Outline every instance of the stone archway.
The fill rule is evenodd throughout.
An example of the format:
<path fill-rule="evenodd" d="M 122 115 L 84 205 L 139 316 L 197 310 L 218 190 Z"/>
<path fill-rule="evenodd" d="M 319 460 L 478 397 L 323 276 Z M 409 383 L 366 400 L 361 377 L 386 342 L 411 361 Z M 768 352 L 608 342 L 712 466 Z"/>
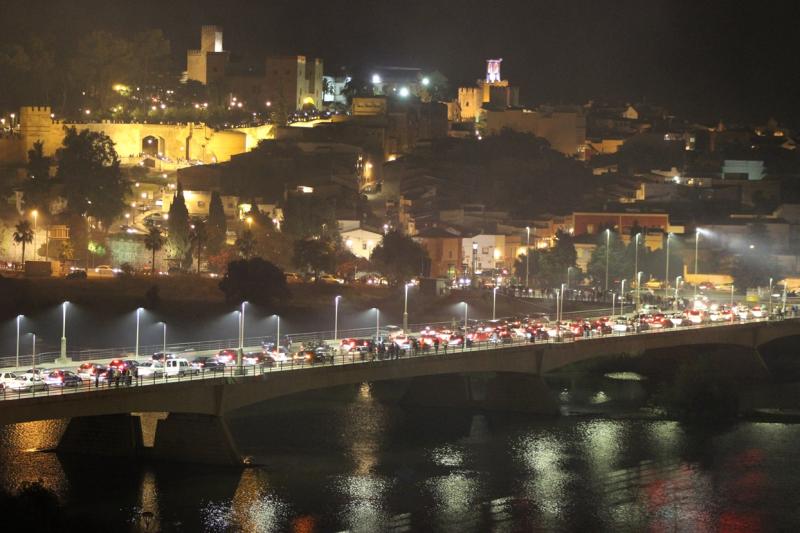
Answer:
<path fill-rule="evenodd" d="M 163 156 L 165 152 L 165 142 L 163 138 L 155 135 L 148 135 L 142 138 L 141 149 L 141 153 L 147 156 L 154 157 L 152 158 Z"/>

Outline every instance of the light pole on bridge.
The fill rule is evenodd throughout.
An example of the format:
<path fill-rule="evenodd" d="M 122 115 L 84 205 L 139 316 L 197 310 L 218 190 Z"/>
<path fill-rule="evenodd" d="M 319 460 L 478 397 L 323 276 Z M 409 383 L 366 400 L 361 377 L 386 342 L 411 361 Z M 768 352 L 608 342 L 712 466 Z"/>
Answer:
<path fill-rule="evenodd" d="M 495 286 L 492 291 L 493 295 L 492 306 L 492 320 L 496 320 L 496 297 L 498 288 L 499 287 Z"/>
<path fill-rule="evenodd" d="M 166 346 L 167 330 L 167 326 L 166 322 L 161 322 L 161 323 L 163 327 L 162 348 L 162 354 L 166 354 Z M 165 355 L 164 355 L 165 358 L 167 356 Z"/>
<path fill-rule="evenodd" d="M 23 315 L 17 315 L 16 320 L 16 368 L 18 368 L 20 363 L 19 364 L 20 350 L 20 325 Z"/>
<path fill-rule="evenodd" d="M 59 362 L 64 363 L 68 362 L 67 355 L 66 323 L 66 314 L 68 302 L 64 301 L 62 304 L 62 333 L 60 349 L 60 355 Z"/>
<path fill-rule="evenodd" d="M 140 317 L 142 309 L 141 307 L 136 309 L 136 326 L 135 349 L 135 356 L 137 359 L 139 355 L 140 327 Z"/>
<path fill-rule="evenodd" d="M 335 313 L 334 320 L 334 342 L 338 341 L 338 320 L 339 302 L 341 298 L 341 295 L 337 295 L 334 300 Z"/>
<path fill-rule="evenodd" d="M 411 283 L 407 282 L 404 286 L 404 301 L 403 324 L 403 329 L 404 333 L 407 333 L 408 327 L 408 290 Z"/>
<path fill-rule="evenodd" d="M 464 306 L 464 326 L 465 334 L 466 336 L 468 325 L 468 303 L 466 302 L 461 302 Z"/>
<path fill-rule="evenodd" d="M 679 297 L 680 284 L 682 283 L 682 276 L 678 276 L 676 277 L 675 286 L 675 300 L 674 305 L 675 309 L 677 309 Z"/>

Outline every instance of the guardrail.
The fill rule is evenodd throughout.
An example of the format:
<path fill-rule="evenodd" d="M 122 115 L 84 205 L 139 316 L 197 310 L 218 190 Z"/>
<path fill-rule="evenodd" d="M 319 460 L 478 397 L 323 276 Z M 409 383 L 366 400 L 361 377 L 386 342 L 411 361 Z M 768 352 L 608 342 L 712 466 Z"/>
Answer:
<path fill-rule="evenodd" d="M 85 380 L 72 386 L 49 386 L 45 389 L 27 391 L 4 388 L 0 391 L 0 402 L 24 398 L 81 393 L 90 393 L 95 391 L 214 379 L 253 376 L 285 371 L 299 371 L 310 368 L 360 364 L 369 364 L 382 361 L 408 359 L 419 357 L 445 357 L 456 354 L 500 350 L 522 346 L 550 345 L 577 342 L 589 342 L 601 338 L 659 334 L 665 332 L 684 331 L 720 327 L 729 327 L 747 323 L 769 322 L 774 320 L 765 318 L 745 321 L 724 322 L 628 332 L 616 332 L 580 337 L 576 336 L 552 338 L 544 340 L 513 338 L 503 342 L 493 341 L 483 341 L 472 343 L 463 343 L 459 346 L 447 346 L 443 343 L 437 351 L 434 347 L 425 346 L 415 349 L 398 350 L 390 355 L 388 351 L 382 355 L 376 352 L 364 353 L 351 352 L 336 354 L 324 362 L 311 363 L 303 359 L 290 359 L 285 362 L 270 364 L 226 366 L 217 371 L 207 371 L 203 369 L 190 369 L 173 376 L 162 374 L 147 377 L 122 376 L 110 382 L 105 379 Z"/>

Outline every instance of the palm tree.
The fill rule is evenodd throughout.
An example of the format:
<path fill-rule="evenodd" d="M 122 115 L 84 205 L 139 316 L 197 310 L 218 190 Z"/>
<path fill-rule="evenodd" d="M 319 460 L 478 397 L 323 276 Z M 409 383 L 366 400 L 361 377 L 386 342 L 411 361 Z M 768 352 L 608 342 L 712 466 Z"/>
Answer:
<path fill-rule="evenodd" d="M 193 226 L 190 233 L 190 240 L 196 253 L 197 263 L 197 274 L 200 274 L 200 268 L 202 252 L 206 245 L 208 240 L 208 233 L 205 222 L 200 221 L 196 221 Z"/>
<path fill-rule="evenodd" d="M 165 242 L 165 240 L 159 228 L 155 227 L 151 227 L 144 241 L 146 249 L 153 251 L 152 252 L 152 275 L 156 276 L 155 255 L 157 251 L 161 250 Z"/>
<path fill-rule="evenodd" d="M 250 259 L 255 251 L 256 240 L 251 231 L 249 230 L 245 230 L 240 237 L 235 240 L 235 245 L 241 257 L 245 259 Z"/>
<path fill-rule="evenodd" d="M 25 258 L 25 254 L 26 244 L 33 242 L 34 234 L 29 221 L 25 220 L 20 220 L 15 227 L 15 231 L 13 234 L 13 238 L 14 242 L 22 244 L 22 263 L 24 268 Z"/>

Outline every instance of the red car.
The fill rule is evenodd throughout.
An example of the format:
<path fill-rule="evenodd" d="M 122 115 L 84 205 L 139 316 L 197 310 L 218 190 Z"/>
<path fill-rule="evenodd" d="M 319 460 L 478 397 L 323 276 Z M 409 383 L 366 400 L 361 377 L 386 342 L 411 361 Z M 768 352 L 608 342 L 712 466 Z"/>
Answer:
<path fill-rule="evenodd" d="M 237 350 L 233 349 L 224 349 L 219 351 L 216 357 L 221 362 L 227 365 L 232 364 L 237 360 L 238 355 Z"/>

